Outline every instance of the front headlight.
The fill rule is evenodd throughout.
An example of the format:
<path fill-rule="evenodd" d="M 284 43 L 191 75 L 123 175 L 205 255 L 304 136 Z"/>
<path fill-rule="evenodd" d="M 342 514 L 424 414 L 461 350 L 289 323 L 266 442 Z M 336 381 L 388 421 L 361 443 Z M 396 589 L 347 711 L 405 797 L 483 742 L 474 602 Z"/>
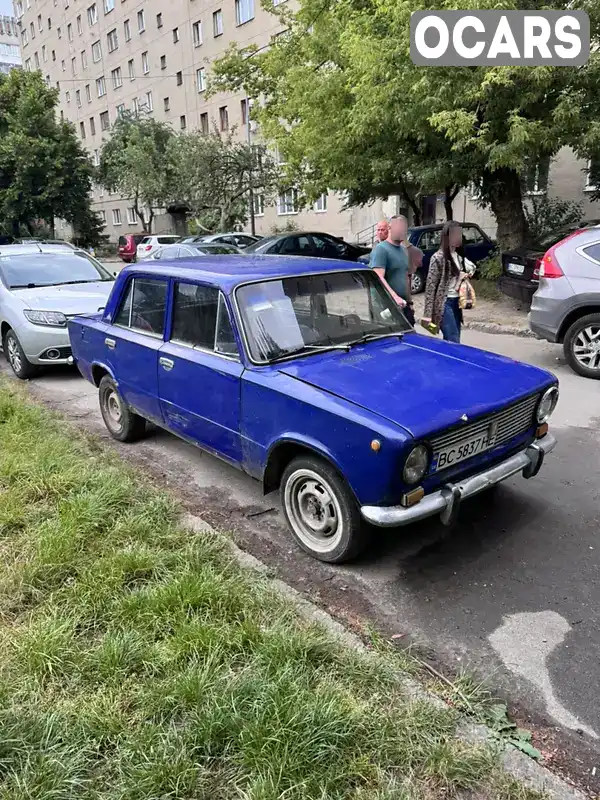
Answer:
<path fill-rule="evenodd" d="M 559 395 L 559 391 L 557 386 L 553 386 L 544 392 L 538 404 L 536 411 L 536 420 L 538 424 L 543 424 L 549 419 L 556 407 Z"/>
<path fill-rule="evenodd" d="M 427 470 L 429 462 L 429 450 L 421 444 L 414 447 L 409 454 L 406 460 L 403 471 L 403 478 L 406 483 L 412 485 L 418 483 L 423 477 Z"/>
<path fill-rule="evenodd" d="M 63 313 L 54 311 L 24 310 L 24 314 L 28 321 L 36 325 L 58 327 L 65 327 L 67 323 L 66 317 Z"/>

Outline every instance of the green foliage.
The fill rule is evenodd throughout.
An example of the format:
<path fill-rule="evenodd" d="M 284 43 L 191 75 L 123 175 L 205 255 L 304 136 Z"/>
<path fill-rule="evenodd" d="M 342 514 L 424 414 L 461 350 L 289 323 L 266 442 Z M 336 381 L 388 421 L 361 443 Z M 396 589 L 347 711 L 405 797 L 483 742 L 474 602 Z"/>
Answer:
<path fill-rule="evenodd" d="M 347 192 L 359 202 L 390 193 L 403 193 L 409 183 L 420 191 L 465 185 L 469 180 L 480 186 L 482 201 L 491 206 L 498 222 L 498 239 L 503 246 L 519 245 L 526 237 L 527 225 L 522 206 L 521 176 L 533 161 L 554 155 L 564 144 L 580 148 L 587 132 L 595 130 L 600 145 L 599 93 L 600 52 L 593 52 L 586 67 L 415 67 L 410 58 L 410 12 L 430 8 L 431 3 L 360 0 L 338 3 L 317 0 L 301 0 L 296 16 L 278 6 L 276 11 L 288 29 L 287 35 L 274 38 L 268 50 L 232 48 L 214 67 L 213 89 L 242 87 L 251 96 L 265 98 L 265 103 L 253 110 L 268 141 L 276 142 L 287 158 L 289 175 L 310 198 L 327 188 Z M 585 7 L 590 15 L 593 39 L 599 34 L 600 5 L 580 0 L 574 7 Z M 531 0 L 519 4 L 504 0 L 502 8 L 537 8 L 539 4 Z M 562 0 L 552 6 L 558 10 L 574 8 L 572 0 Z M 455 0 L 439 0 L 436 9 L 455 8 Z M 479 8 L 480 2 L 468 0 L 463 8 Z"/>
<path fill-rule="evenodd" d="M 13 233 L 17 236 L 20 224 L 31 230 L 36 221 L 43 220 L 52 228 L 56 216 L 72 223 L 89 210 L 92 173 L 92 166 L 71 125 L 56 119 L 57 92 L 46 85 L 40 73 L 14 70 L 7 75 L 0 75 L 0 218 L 10 223 Z"/>
<path fill-rule="evenodd" d="M 478 263 L 477 268 L 477 273 L 479 278 L 490 281 L 498 279 L 502 273 L 502 268 L 501 255 L 498 250 L 494 250 L 489 256 Z"/>
<path fill-rule="evenodd" d="M 284 223 L 280 225 L 276 224 L 272 225 L 270 230 L 271 234 L 275 235 L 283 233 L 298 231 L 299 227 L 297 223 L 292 219 L 287 218 Z"/>
<path fill-rule="evenodd" d="M 99 180 L 108 189 L 131 199 L 132 205 L 145 231 L 151 232 L 156 210 L 167 206 L 172 196 L 172 176 L 168 156 L 169 143 L 174 137 L 172 130 L 167 124 L 159 122 L 149 115 L 135 114 L 126 111 L 120 114 L 112 127 L 110 138 L 104 141 L 100 155 Z"/>
<path fill-rule="evenodd" d="M 235 139 L 231 134 L 224 136 L 215 131 L 209 135 L 198 132 L 180 134 L 171 139 L 168 146 L 168 158 L 172 172 L 172 183 L 171 190 L 173 199 L 187 208 L 199 226 L 205 230 L 218 231 L 231 230 L 244 223 L 248 216 L 248 199 L 251 188 L 268 202 L 277 190 L 279 171 L 273 159 L 264 150 Z"/>
<path fill-rule="evenodd" d="M 531 241 L 536 242 L 556 231 L 571 225 L 578 225 L 583 220 L 583 213 L 582 204 L 574 201 L 564 201 L 559 199 L 543 196 L 541 197 L 532 197 L 525 206 L 525 210 Z"/>
<path fill-rule="evenodd" d="M 74 222 L 73 242 L 79 246 L 85 248 L 101 248 L 107 244 L 109 236 L 103 233 L 105 226 L 99 214 L 91 209 L 84 209 L 83 213 L 77 216 Z"/>

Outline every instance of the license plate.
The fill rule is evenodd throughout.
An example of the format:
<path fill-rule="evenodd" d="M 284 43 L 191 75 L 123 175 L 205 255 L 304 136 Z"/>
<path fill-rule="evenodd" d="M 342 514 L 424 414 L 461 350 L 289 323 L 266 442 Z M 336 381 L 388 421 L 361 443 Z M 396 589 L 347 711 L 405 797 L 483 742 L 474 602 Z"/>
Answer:
<path fill-rule="evenodd" d="M 478 436 L 470 439 L 465 440 L 442 450 L 434 456 L 434 471 L 439 471 L 448 468 L 492 447 L 495 442 L 495 436 L 490 438 L 490 432 L 486 431 Z"/>
<path fill-rule="evenodd" d="M 524 265 L 512 263 L 508 263 L 508 271 L 514 274 L 519 274 L 519 275 L 523 274 L 525 269 Z"/>

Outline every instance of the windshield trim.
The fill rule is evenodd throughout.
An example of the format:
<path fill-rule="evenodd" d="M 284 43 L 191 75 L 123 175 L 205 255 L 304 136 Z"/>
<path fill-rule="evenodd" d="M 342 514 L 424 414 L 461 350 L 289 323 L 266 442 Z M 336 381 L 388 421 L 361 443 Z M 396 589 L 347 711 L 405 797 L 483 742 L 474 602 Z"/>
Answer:
<path fill-rule="evenodd" d="M 284 280 L 288 278 L 299 277 L 296 275 L 289 274 L 273 277 L 256 278 L 236 285 L 231 296 L 233 309 L 246 356 L 252 365 L 262 367 L 274 365 L 284 360 L 290 360 L 294 358 L 302 358 L 324 351 L 309 351 L 305 353 L 297 353 L 293 355 L 283 356 L 273 359 L 257 360 L 253 358 L 243 318 L 237 296 L 238 290 L 251 285 Z M 305 278 L 327 275 L 345 274 L 358 272 L 363 273 L 372 273 L 371 269 L 357 263 L 356 267 L 334 270 L 319 270 L 303 273 L 301 277 Z M 392 299 L 386 287 L 382 283 L 382 289 Z"/>

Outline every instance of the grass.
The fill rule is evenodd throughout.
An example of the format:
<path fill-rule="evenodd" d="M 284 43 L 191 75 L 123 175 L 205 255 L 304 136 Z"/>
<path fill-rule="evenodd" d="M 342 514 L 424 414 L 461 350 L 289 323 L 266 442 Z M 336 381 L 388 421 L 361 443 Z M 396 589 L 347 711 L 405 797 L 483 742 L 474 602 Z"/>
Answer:
<path fill-rule="evenodd" d="M 177 504 L 139 478 L 115 456 L 93 450 L 81 436 L 5 382 L 0 385 L 0 800 L 172 800 L 176 798 L 271 800 L 434 800 L 472 790 L 472 796 L 497 800 L 530 800 L 536 796 L 500 775 L 494 750 L 455 740 L 456 711 L 406 697 L 397 678 L 397 659 L 384 651 L 364 654 L 344 649 L 272 591 L 267 580 L 240 568 L 219 536 L 193 534 L 179 526 Z"/>

